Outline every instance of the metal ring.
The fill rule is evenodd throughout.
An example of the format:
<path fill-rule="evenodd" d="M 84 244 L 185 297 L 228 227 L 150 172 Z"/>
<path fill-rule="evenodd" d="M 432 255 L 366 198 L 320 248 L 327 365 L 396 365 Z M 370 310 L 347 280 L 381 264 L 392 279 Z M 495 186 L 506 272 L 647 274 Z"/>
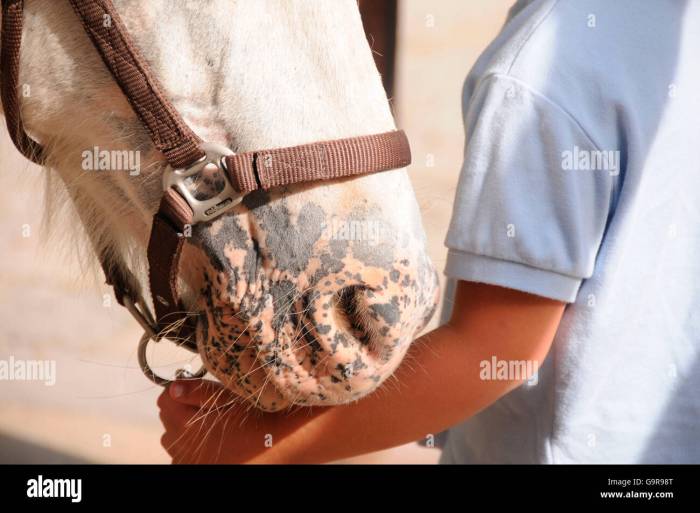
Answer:
<path fill-rule="evenodd" d="M 154 383 L 161 386 L 166 386 L 175 381 L 158 376 L 152 369 L 149 364 L 147 358 L 147 350 L 148 344 L 151 340 L 158 341 L 146 331 L 139 341 L 137 354 L 140 367 L 145 376 Z M 184 369 L 179 369 L 176 373 L 176 379 L 196 379 L 204 377 L 207 371 L 205 367 L 203 366 L 194 374 Z"/>

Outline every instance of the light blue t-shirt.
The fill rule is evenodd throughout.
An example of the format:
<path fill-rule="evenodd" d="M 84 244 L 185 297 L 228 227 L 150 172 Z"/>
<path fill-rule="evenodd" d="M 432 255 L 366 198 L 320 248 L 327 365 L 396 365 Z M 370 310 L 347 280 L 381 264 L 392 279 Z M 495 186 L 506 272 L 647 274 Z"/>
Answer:
<path fill-rule="evenodd" d="M 448 433 L 441 462 L 500 463 L 700 463 L 700 1 L 662 0 L 534 0 L 517 2 L 499 36 L 482 55 L 467 78 L 464 89 L 465 155 L 446 244 L 449 249 L 446 273 L 451 278 L 505 286 L 569 303 L 549 354 L 532 386 L 524 385 Z"/>

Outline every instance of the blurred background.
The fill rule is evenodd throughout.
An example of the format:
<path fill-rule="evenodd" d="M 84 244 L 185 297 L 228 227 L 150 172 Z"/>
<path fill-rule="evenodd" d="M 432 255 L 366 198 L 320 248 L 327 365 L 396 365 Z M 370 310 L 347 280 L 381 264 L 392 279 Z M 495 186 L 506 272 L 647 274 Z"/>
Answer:
<path fill-rule="evenodd" d="M 99 273 L 84 270 L 62 247 L 71 242 L 57 240 L 41 230 L 43 182 L 39 169 L 25 161 L 12 146 L 2 122 L 0 134 L 0 359 L 56 360 L 56 385 L 47 386 L 40 382 L 0 381 L 0 463 L 164 463 L 170 460 L 158 441 L 162 433 L 155 401 L 161 390 L 143 377 L 136 361 L 136 345 L 141 333 L 129 314 L 114 302 L 105 306 L 104 296 L 111 296 Z M 461 112 L 461 87 L 473 63 L 503 24 L 512 0 L 360 0 L 367 31 L 390 94 L 398 125 L 406 130 L 412 143 L 413 161 L 410 172 L 422 212 L 432 258 L 441 272 L 446 255 L 443 243 L 449 220 L 464 142 Z M 348 460 L 365 463 L 435 463 L 439 451 L 412 444 Z M 438 324 L 439 312 L 428 329 Z M 165 349 L 156 358 L 167 358 Z"/>

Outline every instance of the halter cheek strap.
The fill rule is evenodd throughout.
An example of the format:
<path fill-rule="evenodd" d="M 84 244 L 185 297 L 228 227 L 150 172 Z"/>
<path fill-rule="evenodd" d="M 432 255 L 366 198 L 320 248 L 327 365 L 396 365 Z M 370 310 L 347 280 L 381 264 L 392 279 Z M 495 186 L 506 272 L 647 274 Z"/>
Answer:
<path fill-rule="evenodd" d="M 148 246 L 149 280 L 155 314 L 152 318 L 141 296 L 138 281 L 123 262 L 99 255 L 108 285 L 112 285 L 118 302 L 129 309 L 146 330 L 139 354 L 145 363 L 145 341 L 163 336 L 176 339 L 189 349 L 196 351 L 193 333 L 196 322 L 184 314 L 177 288 L 178 269 L 187 226 L 213 220 L 240 202 L 244 195 L 258 189 L 267 189 L 299 183 L 338 179 L 405 167 L 411 162 L 409 143 L 402 130 L 282 148 L 268 149 L 236 154 L 224 147 L 204 142 L 191 130 L 164 94 L 162 88 L 134 43 L 110 0 L 69 0 L 87 34 L 148 133 L 156 149 L 161 152 L 168 163 L 163 179 L 164 192 L 157 212 L 154 216 Z M 2 0 L 2 45 L 0 56 L 2 75 L 1 97 L 10 134 L 15 145 L 24 156 L 41 165 L 45 160 L 44 148 L 26 134 L 22 120 L 18 91 L 18 82 L 23 9 L 23 0 Z M 223 171 L 227 183 L 222 191 L 214 197 L 203 201 L 195 198 L 186 185 L 185 179 L 198 173 L 208 166 L 215 166 Z M 160 384 L 165 383 L 144 365 L 149 378 Z"/>

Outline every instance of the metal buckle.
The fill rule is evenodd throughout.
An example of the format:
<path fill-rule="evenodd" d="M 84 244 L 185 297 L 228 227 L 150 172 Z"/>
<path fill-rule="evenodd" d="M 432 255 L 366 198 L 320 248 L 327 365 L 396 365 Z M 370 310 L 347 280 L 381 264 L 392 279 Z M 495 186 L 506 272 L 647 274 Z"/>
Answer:
<path fill-rule="evenodd" d="M 204 157 L 187 168 L 181 169 L 174 169 L 168 165 L 163 176 L 163 190 L 166 191 L 174 186 L 187 202 L 193 211 L 192 223 L 208 222 L 214 219 L 242 201 L 243 195 L 235 190 L 229 180 L 224 162 L 224 157 L 234 155 L 233 151 L 222 145 L 204 142 L 200 146 L 205 153 Z M 224 189 L 215 196 L 205 200 L 199 200 L 194 197 L 185 183 L 185 179 L 199 173 L 210 165 L 214 165 L 223 172 L 225 184 Z"/>

